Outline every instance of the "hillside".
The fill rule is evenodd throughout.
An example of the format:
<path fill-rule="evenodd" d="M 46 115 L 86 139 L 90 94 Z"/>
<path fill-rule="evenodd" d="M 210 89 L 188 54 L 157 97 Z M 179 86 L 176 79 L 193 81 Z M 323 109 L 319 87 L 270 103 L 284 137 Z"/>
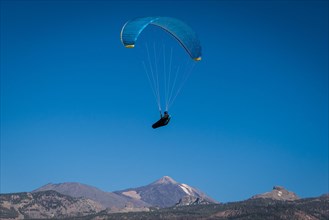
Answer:
<path fill-rule="evenodd" d="M 77 218 L 75 219 L 88 220 L 104 219 L 111 220 L 137 220 L 135 219 L 152 220 L 214 220 L 276 220 L 325 220 L 329 219 L 329 196 L 321 196 L 321 197 L 302 199 L 294 201 L 286 201 L 260 198 L 258 199 L 251 199 L 239 202 L 235 202 L 223 204 L 200 205 L 184 206 L 179 206 L 145 212 L 117 213 L 111 214 L 104 211 L 97 214 L 86 217 Z"/>
<path fill-rule="evenodd" d="M 0 203 L 1 219 L 26 219 L 33 218 L 37 219 L 48 218 L 59 218 L 88 215 L 96 213 L 102 210 L 102 206 L 98 203 L 94 201 L 88 199 L 80 198 L 75 198 L 65 195 L 63 195 L 55 191 L 45 191 L 43 192 L 25 193 L 3 194 L 0 195 Z"/>

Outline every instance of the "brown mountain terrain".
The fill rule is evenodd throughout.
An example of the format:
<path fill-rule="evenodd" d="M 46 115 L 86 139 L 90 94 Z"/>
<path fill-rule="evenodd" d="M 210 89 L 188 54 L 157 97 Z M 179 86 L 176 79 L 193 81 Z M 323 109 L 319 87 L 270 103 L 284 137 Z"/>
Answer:
<path fill-rule="evenodd" d="M 92 200 L 83 198 L 75 198 L 65 195 L 59 193 L 55 191 L 43 191 L 45 192 L 24 193 L 2 194 L 0 196 L 0 219 L 27 219 L 32 218 L 36 219 L 51 218 L 60 218 L 82 216 L 87 215 L 94 214 L 104 209 L 100 204 Z"/>

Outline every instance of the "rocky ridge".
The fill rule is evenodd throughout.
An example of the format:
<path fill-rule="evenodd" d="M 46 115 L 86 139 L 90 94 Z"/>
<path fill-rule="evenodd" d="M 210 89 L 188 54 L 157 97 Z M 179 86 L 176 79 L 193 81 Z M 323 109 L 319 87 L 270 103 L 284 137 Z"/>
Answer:
<path fill-rule="evenodd" d="M 185 196 L 179 200 L 179 202 L 175 205 L 178 206 L 184 206 L 197 205 L 201 205 L 212 204 L 212 202 L 210 202 L 202 198 L 197 197 L 189 195 L 187 195 Z"/>
<path fill-rule="evenodd" d="M 75 198 L 65 195 L 59 193 L 55 191 L 45 191 L 43 192 L 25 193 L 3 194 L 0 195 L 0 203 L 1 219 L 25 219 L 32 218 L 36 219 L 41 218 L 63 218 L 81 216 L 89 215 L 94 214 L 102 210 L 103 208 L 100 204 L 92 200 L 83 198 Z"/>

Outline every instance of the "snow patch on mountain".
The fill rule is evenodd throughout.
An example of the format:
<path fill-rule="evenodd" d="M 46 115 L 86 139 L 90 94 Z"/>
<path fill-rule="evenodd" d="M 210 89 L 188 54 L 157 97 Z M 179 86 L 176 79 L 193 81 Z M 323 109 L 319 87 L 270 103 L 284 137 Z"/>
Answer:
<path fill-rule="evenodd" d="M 281 197 L 282 196 L 282 192 L 280 191 L 278 191 L 278 196 Z"/>
<path fill-rule="evenodd" d="M 179 186 L 185 193 L 189 195 L 193 195 L 194 193 L 192 188 L 186 184 L 180 184 Z"/>

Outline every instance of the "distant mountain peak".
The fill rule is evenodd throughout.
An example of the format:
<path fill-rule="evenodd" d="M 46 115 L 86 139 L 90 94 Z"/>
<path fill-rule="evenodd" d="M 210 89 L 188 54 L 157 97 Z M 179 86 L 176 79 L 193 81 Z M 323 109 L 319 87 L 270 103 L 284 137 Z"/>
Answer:
<path fill-rule="evenodd" d="M 177 183 L 174 179 L 169 176 L 163 176 L 163 177 L 154 182 L 153 184 L 177 184 Z"/>
<path fill-rule="evenodd" d="M 113 192 L 119 195 L 122 195 L 140 200 L 157 207 L 167 207 L 174 206 L 181 199 L 185 196 L 189 196 L 195 198 L 191 203 L 198 202 L 202 200 L 206 201 L 210 203 L 217 203 L 217 202 L 199 190 L 186 184 L 178 182 L 168 176 L 163 176 L 163 177 L 148 185 L 135 188 L 131 188 L 124 190 Z M 186 202 L 182 202 L 185 204 Z M 195 200 L 198 199 L 198 201 Z"/>
<path fill-rule="evenodd" d="M 56 191 L 62 194 L 77 198 L 83 197 L 84 198 L 88 198 L 93 200 L 101 204 L 105 208 L 110 208 L 114 210 L 119 210 L 125 208 L 127 204 L 134 203 L 137 208 L 146 206 L 148 205 L 141 201 L 137 201 L 109 192 L 105 192 L 95 187 L 80 183 L 76 182 L 66 182 L 64 183 L 60 183 L 54 184 L 50 183 L 33 191 L 34 192 L 38 192 L 52 190 Z"/>
<path fill-rule="evenodd" d="M 66 182 L 62 183 L 49 183 L 33 191 L 34 192 L 52 190 L 62 193 L 66 195 L 75 196 L 77 195 L 72 195 L 72 193 L 74 193 L 78 194 L 82 191 L 83 191 L 87 189 L 91 189 L 98 190 L 98 189 L 92 186 L 76 182 Z M 68 193 L 69 192 L 71 193 Z"/>
<path fill-rule="evenodd" d="M 274 186 L 272 191 L 261 194 L 256 195 L 252 197 L 252 199 L 261 198 L 268 198 L 276 200 L 288 201 L 292 201 L 300 199 L 294 192 L 291 192 L 285 189 L 284 187 L 280 186 Z"/>

